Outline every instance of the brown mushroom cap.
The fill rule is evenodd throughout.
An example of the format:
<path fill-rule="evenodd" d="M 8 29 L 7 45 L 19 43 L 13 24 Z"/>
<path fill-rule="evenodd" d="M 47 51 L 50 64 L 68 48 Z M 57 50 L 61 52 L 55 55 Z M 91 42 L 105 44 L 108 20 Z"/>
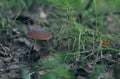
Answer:
<path fill-rule="evenodd" d="M 34 27 L 30 28 L 27 32 L 27 36 L 34 39 L 41 40 L 47 40 L 51 39 L 52 36 L 49 32 L 42 28 L 35 28 Z"/>

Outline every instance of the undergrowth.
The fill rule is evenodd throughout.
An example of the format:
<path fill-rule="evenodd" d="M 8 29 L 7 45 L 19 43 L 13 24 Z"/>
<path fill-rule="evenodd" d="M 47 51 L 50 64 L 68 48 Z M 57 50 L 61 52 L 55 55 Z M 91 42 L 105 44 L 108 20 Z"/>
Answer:
<path fill-rule="evenodd" d="M 108 52 L 111 51 L 115 53 L 119 54 L 120 50 L 115 48 L 113 48 L 114 43 L 118 43 L 120 38 L 120 34 L 118 33 L 110 33 L 104 25 L 104 20 L 106 16 L 104 15 L 107 11 L 111 16 L 114 16 L 118 21 L 118 25 L 120 22 L 119 17 L 116 17 L 119 15 L 115 15 L 111 12 L 119 10 L 120 1 L 118 0 L 90 0 L 92 2 L 91 5 L 87 9 L 86 5 L 87 6 L 89 2 L 89 0 L 42 0 L 41 1 L 37 0 L 36 1 L 32 0 L 11 0 L 13 1 L 5 0 L 4 1 L 0 0 L 0 4 L 1 12 L 3 13 L 7 13 L 3 10 L 14 10 L 23 9 L 26 11 L 30 9 L 33 5 L 37 3 L 37 4 L 50 5 L 56 9 L 61 10 L 57 13 L 51 13 L 51 16 L 56 17 L 55 19 L 49 18 L 48 19 L 49 21 L 58 23 L 59 30 L 54 31 L 56 30 L 53 28 L 51 28 L 51 32 L 52 32 L 55 39 L 52 40 L 52 45 L 53 45 L 51 50 L 54 50 L 54 52 L 51 51 L 51 55 L 46 59 L 45 59 L 38 61 L 38 64 L 34 64 L 38 66 L 38 69 L 44 69 L 48 70 L 44 75 L 37 79 L 74 79 L 74 75 L 70 75 L 74 72 L 70 72 L 68 68 L 68 63 L 69 65 L 72 60 L 73 65 L 76 61 L 81 63 L 80 65 L 89 63 L 90 62 L 95 68 L 95 70 L 90 74 L 89 79 L 97 79 L 97 78 L 101 72 L 105 72 L 106 68 L 105 64 L 104 63 L 98 66 L 97 62 L 99 57 L 103 57 L 104 53 L 103 50 L 108 50 Z M 4 17 L 5 15 L 0 19 L 1 24 L 0 35 L 2 35 L 3 30 L 10 30 L 12 29 L 7 22 L 9 22 L 9 18 Z M 35 72 L 34 70 L 32 74 L 25 69 L 21 69 L 23 74 L 25 73 L 27 75 L 23 75 L 23 79 L 31 79 L 30 76 Z M 105 39 L 109 41 L 109 44 L 106 48 L 102 47 L 102 43 Z M 89 56 L 91 52 L 95 52 L 95 56 L 94 58 L 89 60 Z M 93 23 L 93 25 L 88 26 L 90 25 L 88 24 Z M 0 36 L 1 40 L 3 37 Z"/>

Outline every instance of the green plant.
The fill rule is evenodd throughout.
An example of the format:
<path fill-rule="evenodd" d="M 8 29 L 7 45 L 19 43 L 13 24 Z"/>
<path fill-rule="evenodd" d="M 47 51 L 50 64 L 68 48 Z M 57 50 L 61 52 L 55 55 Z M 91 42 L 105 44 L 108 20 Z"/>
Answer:
<path fill-rule="evenodd" d="M 69 71 L 66 67 L 66 62 L 73 60 L 75 61 L 77 59 L 78 62 L 81 61 L 81 63 L 88 63 L 92 61 L 96 70 L 93 71 L 90 75 L 90 79 L 96 79 L 101 72 L 105 72 L 105 66 L 103 65 L 97 65 L 97 60 L 103 56 L 103 50 L 109 50 L 119 54 L 120 50 L 115 48 L 112 48 L 112 44 L 114 45 L 114 43 L 118 43 L 120 38 L 120 34 L 118 33 L 112 33 L 108 32 L 108 31 L 104 24 L 106 15 L 110 16 L 114 16 L 117 22 L 116 23 L 120 24 L 120 18 L 118 15 L 114 15 L 114 12 L 111 11 L 115 11 L 119 10 L 120 5 L 120 1 L 118 0 L 90 0 L 92 5 L 87 9 L 86 8 L 86 7 L 89 2 L 88 0 L 35 0 L 37 1 L 31 0 L 11 0 L 13 1 L 5 0 L 0 0 L 0 4 L 1 12 L 3 17 L 1 18 L 0 19 L 0 24 L 2 27 L 2 29 L 0 29 L 0 38 L 3 38 L 2 35 L 3 30 L 10 30 L 12 29 L 9 24 L 9 20 L 6 16 L 6 11 L 14 9 L 15 10 L 29 10 L 30 7 L 33 6 L 33 3 L 38 4 L 43 4 L 48 5 L 50 4 L 55 10 L 57 9 L 56 13 L 51 13 L 51 16 L 53 16 L 56 18 L 47 18 L 48 21 L 53 22 L 57 24 L 58 28 L 57 30 L 51 27 L 53 35 L 53 39 L 52 40 L 54 44 L 52 46 L 55 53 L 59 53 L 60 54 L 55 54 L 51 51 L 49 51 L 55 55 L 51 55 L 47 58 L 49 59 L 39 61 L 39 64 L 34 64 L 37 66 L 41 69 L 49 70 L 46 73 L 40 77 L 40 79 L 74 79 L 74 76 Z M 24 79 L 30 79 L 30 74 L 28 70 L 24 69 L 22 70 L 23 78 Z M 107 46 L 109 47 L 103 48 L 102 45 L 102 41 L 104 40 L 108 40 L 111 46 L 111 47 Z M 17 23 L 17 28 L 19 29 L 21 33 L 24 33 L 22 28 Z M 91 53 L 96 56 L 92 59 L 86 59 L 91 56 Z M 92 28 L 89 25 L 89 23 L 93 23 Z M 54 48 L 57 47 L 57 49 Z M 78 19 L 79 21 L 76 20 Z"/>
<path fill-rule="evenodd" d="M 39 68 L 41 69 L 45 69 L 47 72 L 43 75 L 41 75 L 43 76 L 39 78 L 42 79 L 74 79 L 74 76 L 66 69 L 64 61 L 62 59 L 59 54 L 54 54 L 56 55 L 50 56 L 46 59 L 41 61 L 39 61 Z"/>
<path fill-rule="evenodd" d="M 0 3 L 3 4 L 6 9 L 11 10 L 9 9 L 13 9 L 17 10 L 18 8 L 21 9 L 21 8 L 28 9 L 32 4 L 33 0 L 28 0 L 30 1 L 26 0 L 19 0 L 21 1 L 17 0 L 8 1 L 10 0 L 3 0 L 5 1 L 0 0 Z"/>
<path fill-rule="evenodd" d="M 96 64 L 95 69 L 90 75 L 89 79 L 97 79 L 100 74 L 105 72 L 105 66 L 103 65 L 97 65 Z"/>

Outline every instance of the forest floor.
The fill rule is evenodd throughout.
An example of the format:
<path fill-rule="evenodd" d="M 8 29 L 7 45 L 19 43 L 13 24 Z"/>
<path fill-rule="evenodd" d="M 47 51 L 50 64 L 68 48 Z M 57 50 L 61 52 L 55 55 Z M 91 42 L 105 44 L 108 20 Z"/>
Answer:
<path fill-rule="evenodd" d="M 7 11 L 7 14 L 6 12 L 7 17 L 4 17 L 2 13 L 0 13 L 1 20 L 0 27 L 0 79 L 49 79 L 46 77 L 47 78 L 40 77 L 43 75 L 47 72 L 51 72 L 52 70 L 52 75 L 56 73 L 57 72 L 64 73 L 66 72 L 61 69 L 55 67 L 52 69 L 51 67 L 64 65 L 65 67 L 68 71 L 73 77 L 63 77 L 63 79 L 75 79 L 91 79 L 87 77 L 89 77 L 94 76 L 92 75 L 97 74 L 97 79 L 116 79 L 120 78 L 119 76 L 120 72 L 120 49 L 120 40 L 119 42 L 120 36 L 120 26 L 118 25 L 116 17 L 109 15 L 104 16 L 104 20 L 103 25 L 104 23 L 105 28 L 108 33 L 107 37 L 103 35 L 103 37 L 117 39 L 115 40 L 103 39 L 101 42 L 102 48 L 96 47 L 100 45 L 98 41 L 94 43 L 94 48 L 92 43 L 88 43 L 89 39 L 87 41 L 88 44 L 84 46 L 79 50 L 81 54 L 79 54 L 78 50 L 79 46 L 78 44 L 79 40 L 77 41 L 76 42 L 77 36 L 78 35 L 72 37 L 67 33 L 63 31 L 68 27 L 63 27 L 68 25 L 67 21 L 64 21 L 66 17 L 62 16 L 56 16 L 51 13 L 57 14 L 56 13 L 60 14 L 58 13 L 61 11 L 56 9 L 51 6 L 42 6 L 36 5 L 33 7 L 28 11 L 22 11 L 22 9 L 17 11 L 18 12 L 12 11 Z M 47 30 L 52 34 L 52 38 L 50 40 L 46 41 L 41 41 L 45 43 L 45 47 L 38 47 L 34 48 L 35 43 L 35 39 L 30 38 L 26 36 L 27 26 L 24 22 L 24 20 L 27 16 L 27 20 L 32 21 L 37 24 L 41 23 L 40 26 L 41 26 Z M 96 24 L 94 24 L 94 21 L 90 21 L 88 25 L 90 25 L 86 27 L 89 28 L 90 32 L 95 30 L 94 28 Z M 40 64 L 45 62 L 42 62 L 47 60 L 52 60 L 50 61 L 49 61 L 45 64 L 41 66 L 42 65 Z M 53 72 L 53 70 L 56 68 L 56 72 Z M 74 16 L 75 20 L 78 17 Z M 54 66 L 51 66 L 51 61 Z M 61 57 L 62 61 L 58 59 Z M 86 35 L 91 36 L 89 33 Z M 31 24 L 32 27 L 35 24 Z M 82 37 L 84 37 L 85 34 L 84 33 Z M 62 23 L 64 23 L 62 28 Z M 70 31 L 65 30 L 65 31 L 69 32 Z M 115 76 L 117 78 L 112 78 Z M 62 79 L 58 77 L 57 79 Z M 97 37 L 96 35 L 94 38 Z M 63 70 L 65 70 L 64 67 Z M 19 17 L 20 19 L 17 18 Z M 21 21 L 19 22 L 16 21 Z M 98 26 L 99 28 L 99 23 Z M 74 33 L 77 31 L 73 32 Z M 110 34 L 111 36 L 108 35 Z M 55 56 L 55 61 L 54 59 Z M 59 61 L 60 63 L 57 62 Z M 93 66 L 95 65 L 96 67 Z"/>

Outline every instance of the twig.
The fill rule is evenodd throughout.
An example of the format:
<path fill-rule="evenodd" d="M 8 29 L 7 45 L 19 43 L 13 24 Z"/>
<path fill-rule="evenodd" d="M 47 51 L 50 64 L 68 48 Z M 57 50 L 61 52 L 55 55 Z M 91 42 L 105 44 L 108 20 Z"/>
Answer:
<path fill-rule="evenodd" d="M 14 70 L 19 70 L 23 68 L 27 68 L 32 66 L 30 65 L 26 65 L 24 66 L 18 66 L 14 67 L 2 68 L 1 67 L 0 72 L 4 72 Z M 48 69 L 37 69 L 40 71 L 46 71 Z"/>
<path fill-rule="evenodd" d="M 84 10 L 88 10 L 90 8 L 93 1 L 94 0 L 89 0 L 89 1 L 85 8 L 84 9 Z"/>
<path fill-rule="evenodd" d="M 100 16 L 106 16 L 111 14 L 116 15 L 120 15 L 120 11 L 115 11 L 113 12 L 109 12 L 101 13 L 97 14 L 98 18 Z M 93 17 L 95 16 L 94 14 Z"/>

